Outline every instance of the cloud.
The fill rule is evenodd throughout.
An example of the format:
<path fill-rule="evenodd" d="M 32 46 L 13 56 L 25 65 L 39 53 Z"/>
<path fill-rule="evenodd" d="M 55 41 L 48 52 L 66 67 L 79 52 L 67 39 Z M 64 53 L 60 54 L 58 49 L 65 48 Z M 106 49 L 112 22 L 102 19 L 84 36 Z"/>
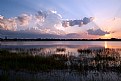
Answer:
<path fill-rule="evenodd" d="M 6 38 L 4 37 L 11 38 L 66 38 L 64 39 L 69 38 L 67 39 L 74 38 L 93 38 L 91 37 L 86 36 L 88 35 L 76 33 L 72 33 L 60 35 L 56 34 L 44 33 L 38 33 L 41 31 L 37 31 L 37 29 L 35 33 L 34 29 L 32 30 L 33 29 L 26 31 L 23 30 L 17 31 L 6 30 L 0 29 L 0 38 Z M 33 30 L 34 32 L 32 32 Z"/>
<path fill-rule="evenodd" d="M 0 29 L 0 35 L 1 37 L 0 38 L 5 38 L 7 36 L 9 38 L 75 38 L 79 36 L 76 36 L 80 34 L 69 34 L 61 35 L 46 33 L 38 33 L 39 31 L 34 32 L 30 32 L 33 30 L 27 31 L 22 30 L 20 31 L 13 31 Z"/>
<path fill-rule="evenodd" d="M 89 18 L 85 17 L 81 20 L 71 20 L 63 21 L 62 24 L 63 27 L 73 26 L 78 25 L 80 27 L 83 25 L 85 25 L 91 22 L 91 20 L 92 22 L 94 18 L 92 17 Z"/>
<path fill-rule="evenodd" d="M 97 30 L 92 29 L 88 29 L 90 30 L 87 30 L 88 34 L 93 35 L 100 35 L 101 36 L 106 34 L 110 34 L 110 32 L 104 31 L 100 29 L 95 29 Z"/>
<path fill-rule="evenodd" d="M 34 15 L 30 14 L 23 14 L 19 16 L 11 18 L 8 19 L 3 17 L 4 16 L 0 16 L 0 28 L 2 28 L 6 30 L 12 30 L 16 31 L 25 30 L 30 30 L 34 28 L 36 30 L 44 30 L 48 30 L 48 33 L 52 33 L 53 31 L 53 34 L 59 34 L 58 31 L 65 32 L 63 31 L 65 27 L 78 25 L 79 26 L 85 25 L 92 21 L 93 19 L 93 17 L 88 18 L 86 17 L 85 17 L 81 20 L 71 20 L 65 21 L 67 20 L 62 20 L 62 16 L 55 11 L 51 10 L 41 10 L 39 11 L 35 14 Z M 43 33 L 44 33 L 43 31 L 39 31 Z M 47 32 L 45 31 L 45 32 L 46 34 Z"/>
<path fill-rule="evenodd" d="M 37 35 L 37 37 L 46 36 L 48 37 L 50 36 L 51 38 L 51 36 L 55 37 L 56 36 L 64 38 L 69 38 L 67 37 L 72 38 L 70 37 L 75 38 L 82 37 L 82 35 L 77 34 L 77 31 L 75 31 L 79 28 L 72 28 L 68 26 L 76 26 L 74 25 L 80 26 L 85 25 L 89 23 L 93 20 L 93 17 L 88 18 L 86 17 L 85 17 L 81 20 L 63 20 L 61 15 L 56 12 L 58 11 L 48 10 L 39 10 L 41 11 L 38 11 L 34 14 L 27 14 L 25 13 L 20 15 L 16 17 L 10 18 L 5 18 L 5 17 L 0 15 L 0 29 L 1 31 L 5 30 L 7 31 L 5 31 L 0 35 L 3 35 L 3 33 L 7 33 L 8 36 L 16 37 L 19 36 L 17 37 L 22 37 L 22 35 L 27 37 L 36 37 L 35 35 Z M 70 28 L 65 28 L 65 27 L 69 27 Z M 69 31 L 69 29 L 71 30 L 73 31 Z"/>
<path fill-rule="evenodd" d="M 87 24 L 95 19 L 93 18 L 95 17 L 89 17 L 91 18 L 84 17 L 83 20 L 83 24 Z"/>
<path fill-rule="evenodd" d="M 51 27 L 52 30 L 54 30 L 56 25 L 61 24 L 62 19 L 60 15 L 61 14 L 59 14 L 55 11 L 50 10 L 46 12 L 47 15 L 44 21 L 42 26 L 40 27 L 49 28 Z"/>
<path fill-rule="evenodd" d="M 40 16 L 44 18 L 48 17 L 47 16 L 47 12 L 45 11 L 41 11 L 41 10 L 37 12 L 36 17 Z"/>
<path fill-rule="evenodd" d="M 34 31 L 38 31 L 42 33 L 47 33 L 47 32 L 51 34 L 51 33 L 55 34 L 59 34 L 58 32 L 59 30 L 62 31 L 61 28 L 57 28 L 59 27 L 57 26 L 62 27 L 61 22 L 62 22 L 62 18 L 60 14 L 59 14 L 55 11 L 49 10 L 43 11 L 41 10 L 39 11 L 35 14 L 34 15 L 30 14 L 23 14 L 19 16 L 11 18 L 8 19 L 0 15 L 0 28 L 4 29 L 5 30 L 10 30 L 14 31 L 13 30 L 15 31 L 26 30 L 24 31 L 29 30 L 33 30 L 34 28 Z"/>
<path fill-rule="evenodd" d="M 17 26 L 15 18 L 11 18 L 9 19 L 5 18 L 2 16 L 0 16 L 0 28 L 7 30 L 11 30 L 15 31 Z"/>
<path fill-rule="evenodd" d="M 31 21 L 31 16 L 30 16 L 27 14 L 22 14 L 22 15 L 17 17 L 16 19 L 17 21 L 17 25 L 20 26 L 27 27 L 28 26 L 30 21 Z"/>

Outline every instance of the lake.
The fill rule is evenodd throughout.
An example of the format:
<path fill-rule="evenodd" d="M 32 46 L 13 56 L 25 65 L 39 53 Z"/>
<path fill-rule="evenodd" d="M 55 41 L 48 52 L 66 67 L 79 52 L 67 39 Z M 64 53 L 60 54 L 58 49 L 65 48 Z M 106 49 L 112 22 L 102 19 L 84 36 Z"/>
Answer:
<path fill-rule="evenodd" d="M 12 81 L 19 80 L 17 81 L 25 80 L 32 81 L 30 80 L 37 81 L 82 81 L 121 81 L 121 43 L 120 41 L 116 42 L 118 41 L 13 41 L 7 42 L 0 42 L 0 47 L 1 53 L 2 55 L 0 57 L 8 58 L 9 56 L 9 54 L 6 56 L 4 56 L 3 51 L 5 50 L 10 52 L 6 52 L 11 54 L 14 54 L 18 58 L 16 55 L 16 54 L 28 54 L 28 56 L 32 55 L 34 57 L 43 56 L 47 58 L 49 57 L 50 58 L 51 57 L 57 62 L 54 66 L 52 63 L 52 68 L 54 68 L 48 71 L 44 71 L 40 69 L 42 67 L 40 66 L 36 72 L 32 73 L 28 71 L 21 71 L 21 68 L 23 68 L 21 65 L 20 67 L 17 71 L 13 69 L 6 70 L 0 69 L 0 77 L 8 77 L 6 78 L 10 80 L 8 81 Z M 9 59 L 10 61 L 13 60 L 13 61 L 9 63 L 8 64 L 8 60 L 2 59 L 0 63 L 0 68 L 5 65 L 2 63 L 6 63 L 6 67 L 7 65 L 9 69 L 11 66 L 12 68 L 11 63 L 14 63 L 14 61 L 15 60 L 10 57 Z M 24 61 L 26 64 L 26 60 L 28 64 L 29 63 L 25 57 Z M 45 62 L 41 63 L 39 64 L 42 65 Z M 61 64 L 59 65 L 58 66 L 58 61 Z M 18 63 L 19 63 L 20 59 L 19 59 Z M 34 62 L 30 62 L 30 64 L 32 63 Z M 18 61 L 16 60 L 15 59 L 16 62 L 15 63 Z M 36 63 L 35 66 L 33 67 L 36 67 Z M 48 63 L 45 68 L 47 67 Z M 23 58 L 24 55 L 22 55 Z M 51 66 L 50 63 L 49 66 Z M 39 61 L 38 59 L 38 61 L 37 64 Z M 21 55 L 20 56 L 21 59 Z"/>
<path fill-rule="evenodd" d="M 98 47 L 111 48 L 121 48 L 121 42 L 119 41 L 14 41 L 10 42 L 6 41 L 8 42 L 0 42 L 0 46 L 1 45 L 0 47 L 11 46 L 13 47 L 16 46 L 24 46 L 22 47 L 26 46 L 30 47 L 31 46 L 39 47 L 40 45 L 40 47 L 48 45 L 51 46 L 55 46 L 53 45 L 60 46 L 69 46 L 67 45 L 74 46 L 79 46 L 86 47 L 84 46 L 89 47 L 96 47 L 94 46 Z"/>
<path fill-rule="evenodd" d="M 16 51 L 16 49 L 33 49 L 31 48 L 35 49 L 41 49 L 40 48 L 44 50 L 44 52 L 49 52 L 53 53 L 53 52 L 55 53 L 56 51 L 56 54 L 67 54 L 68 52 L 72 52 L 71 53 L 76 55 L 77 54 L 77 50 L 80 49 L 101 49 L 106 48 L 117 49 L 121 48 L 121 43 L 119 40 L 118 42 L 112 41 L 19 41 L 15 42 L 17 41 L 14 41 L 10 42 L 1 42 L 0 44 L 0 48 L 3 49 L 11 50 Z M 57 48 L 58 49 L 61 48 L 65 49 L 65 51 L 63 51 L 57 52 Z M 35 52 L 40 52 L 40 50 L 39 51 L 35 50 L 37 51 Z"/>

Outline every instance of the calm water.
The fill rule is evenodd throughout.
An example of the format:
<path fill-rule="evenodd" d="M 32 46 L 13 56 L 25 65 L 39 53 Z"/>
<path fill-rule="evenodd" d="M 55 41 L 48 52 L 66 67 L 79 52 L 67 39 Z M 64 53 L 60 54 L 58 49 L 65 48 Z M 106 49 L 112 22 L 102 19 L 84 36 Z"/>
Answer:
<path fill-rule="evenodd" d="M 84 81 L 121 81 L 121 42 L 109 41 L 39 41 L 25 42 L 21 42 L 17 41 L 19 42 L 0 42 L 0 49 L 9 50 L 7 51 L 19 53 L 20 52 L 26 52 L 32 55 L 42 55 L 49 56 L 54 54 L 59 55 L 66 55 L 69 60 L 65 62 L 65 64 L 69 64 L 69 62 L 71 63 L 70 67 L 68 69 L 62 70 L 53 70 L 49 72 L 44 72 L 32 73 L 9 71 L 6 73 L 10 74 L 8 78 L 13 80 L 17 78 L 15 77 L 19 77 L 21 80 L 25 80 L 32 81 L 30 80 L 43 81 Z M 76 70 L 75 66 L 84 69 L 80 71 Z M 4 74 L 2 70 L 0 70 L 0 75 Z"/>
<path fill-rule="evenodd" d="M 2 49 L 6 49 L 11 51 L 21 51 L 19 50 L 20 48 L 22 52 L 22 48 L 24 52 L 25 51 L 28 51 L 30 49 L 37 49 L 32 51 L 36 52 L 36 54 L 40 54 L 40 52 L 43 53 L 43 52 L 47 54 L 55 54 L 53 53 L 60 54 L 70 54 L 77 55 L 78 53 L 78 51 L 76 50 L 81 49 L 105 49 L 103 48 L 117 49 L 121 48 L 121 42 L 110 41 L 106 42 L 108 41 L 29 41 L 25 42 L 27 41 L 23 42 L 20 41 L 16 42 L 1 42 L 0 44 L 0 48 Z M 66 49 L 63 51 L 56 51 L 59 49 Z M 42 50 L 39 50 L 40 49 Z"/>
<path fill-rule="evenodd" d="M 23 42 L 20 41 L 16 42 L 0 42 L 1 47 L 0 45 L 1 49 L 2 47 L 6 47 L 11 46 L 12 47 L 21 46 L 25 47 L 23 46 L 28 46 L 28 47 L 32 46 L 33 48 L 33 46 L 38 47 L 42 47 L 47 45 L 52 46 L 73 46 L 71 47 L 76 46 L 80 46 L 84 48 L 93 47 L 97 47 L 112 48 L 121 48 L 121 42 L 119 41 L 26 41 L 28 42 L 24 41 L 26 42 L 21 41 Z"/>

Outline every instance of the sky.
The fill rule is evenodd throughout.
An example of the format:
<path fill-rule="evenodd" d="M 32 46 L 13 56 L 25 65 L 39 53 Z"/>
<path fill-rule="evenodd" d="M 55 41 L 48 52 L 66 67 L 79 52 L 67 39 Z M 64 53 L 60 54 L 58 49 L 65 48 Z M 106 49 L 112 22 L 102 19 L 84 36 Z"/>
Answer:
<path fill-rule="evenodd" d="M 55 38 L 121 38 L 121 0 L 35 0 L 0 0 L 0 36 L 3 37 L 5 36 L 17 38 L 17 37 L 24 38 L 34 38 L 41 37 L 49 38 L 47 37 Z"/>

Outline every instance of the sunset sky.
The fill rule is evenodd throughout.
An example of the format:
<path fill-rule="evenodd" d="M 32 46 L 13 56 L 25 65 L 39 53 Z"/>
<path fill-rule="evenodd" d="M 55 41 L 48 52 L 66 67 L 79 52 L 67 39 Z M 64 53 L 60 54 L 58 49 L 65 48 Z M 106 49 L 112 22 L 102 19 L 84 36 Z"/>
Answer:
<path fill-rule="evenodd" d="M 46 38 L 121 38 L 121 0 L 0 0 L 0 37 L 6 37 L 4 36 L 15 38 L 39 38 L 37 37 Z"/>

